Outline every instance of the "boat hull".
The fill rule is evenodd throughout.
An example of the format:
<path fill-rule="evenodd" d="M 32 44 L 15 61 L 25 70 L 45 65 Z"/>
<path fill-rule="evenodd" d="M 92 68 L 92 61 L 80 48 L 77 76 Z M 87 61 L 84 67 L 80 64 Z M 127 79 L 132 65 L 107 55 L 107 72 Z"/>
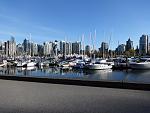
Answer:
<path fill-rule="evenodd" d="M 150 69 L 150 63 L 131 63 L 130 66 L 132 69 Z"/>
<path fill-rule="evenodd" d="M 37 64 L 33 62 L 32 62 L 30 62 L 26 64 L 25 67 L 33 67 Z"/>
<path fill-rule="evenodd" d="M 17 65 L 17 67 L 25 67 L 26 63 L 27 62 L 19 62 Z"/>
<path fill-rule="evenodd" d="M 92 64 L 94 65 L 89 65 L 88 64 L 87 69 L 96 70 L 100 70 L 111 69 L 112 67 L 112 65 L 100 64 Z"/>

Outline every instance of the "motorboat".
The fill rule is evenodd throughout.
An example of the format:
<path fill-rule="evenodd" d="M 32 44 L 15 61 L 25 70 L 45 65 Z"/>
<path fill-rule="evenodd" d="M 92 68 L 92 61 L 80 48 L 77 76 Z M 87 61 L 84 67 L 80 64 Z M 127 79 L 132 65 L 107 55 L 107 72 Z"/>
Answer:
<path fill-rule="evenodd" d="M 7 65 L 8 67 L 17 66 L 18 62 L 14 60 L 10 61 L 11 60 L 7 61 Z"/>
<path fill-rule="evenodd" d="M 38 65 L 38 67 L 49 67 L 50 63 L 49 61 L 42 61 L 37 63 Z"/>
<path fill-rule="evenodd" d="M 125 69 L 130 68 L 129 61 L 127 58 L 118 58 L 114 60 L 114 65 L 112 66 L 116 69 Z"/>
<path fill-rule="evenodd" d="M 81 69 L 85 68 L 86 62 L 82 60 L 77 60 L 76 63 L 77 64 L 72 67 L 77 68 Z"/>
<path fill-rule="evenodd" d="M 4 67 L 7 66 L 7 60 L 2 60 L 2 62 L 0 62 L 0 67 Z"/>
<path fill-rule="evenodd" d="M 38 66 L 41 67 L 45 66 L 44 65 L 44 63 L 42 62 L 38 62 Z"/>
<path fill-rule="evenodd" d="M 96 63 L 91 63 L 86 66 L 88 68 L 86 69 L 96 70 L 100 70 L 111 69 L 112 67 L 112 65 L 110 64 L 99 62 L 94 62 Z"/>
<path fill-rule="evenodd" d="M 69 67 L 70 66 L 68 62 L 67 61 L 63 61 L 59 63 L 59 67 Z"/>
<path fill-rule="evenodd" d="M 70 67 L 74 67 L 76 65 L 76 61 L 70 61 L 69 64 Z"/>
<path fill-rule="evenodd" d="M 150 58 L 138 58 L 140 59 L 136 59 L 136 60 L 129 63 L 129 64 L 132 70 L 133 69 L 150 69 Z"/>
<path fill-rule="evenodd" d="M 34 66 L 29 66 L 25 68 L 27 71 L 32 71 L 36 70 L 36 67 Z"/>
<path fill-rule="evenodd" d="M 31 60 L 27 61 L 26 65 L 24 66 L 27 67 L 33 67 L 37 64 L 33 61 L 29 61 Z"/>
<path fill-rule="evenodd" d="M 26 67 L 24 66 L 28 63 L 25 61 L 20 61 L 17 63 L 17 67 Z"/>

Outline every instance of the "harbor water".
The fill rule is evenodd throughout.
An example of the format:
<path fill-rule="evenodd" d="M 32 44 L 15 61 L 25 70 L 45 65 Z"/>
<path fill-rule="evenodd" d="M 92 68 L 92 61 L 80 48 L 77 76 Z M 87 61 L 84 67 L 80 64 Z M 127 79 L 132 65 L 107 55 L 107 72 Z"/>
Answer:
<path fill-rule="evenodd" d="M 70 69 L 72 68 L 66 69 L 62 69 L 57 67 L 53 67 L 41 68 L 35 67 L 21 68 L 23 67 L 18 68 L 14 67 L 12 68 L 8 68 L 0 67 L 0 76 L 15 76 L 32 77 L 38 77 L 42 78 L 44 77 L 48 78 L 67 79 L 84 80 L 99 81 L 115 81 L 128 82 L 145 83 L 150 83 L 150 70 L 114 70 L 110 69 L 106 70 L 92 70 L 74 69 Z"/>

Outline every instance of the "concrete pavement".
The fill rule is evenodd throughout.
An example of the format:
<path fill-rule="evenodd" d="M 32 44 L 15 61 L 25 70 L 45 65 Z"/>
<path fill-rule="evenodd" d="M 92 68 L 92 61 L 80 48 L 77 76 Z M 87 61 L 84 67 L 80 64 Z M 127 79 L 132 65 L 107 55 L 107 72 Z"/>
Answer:
<path fill-rule="evenodd" d="M 150 111 L 150 91 L 131 90 L 125 89 L 117 89 L 109 88 L 93 87 L 84 86 L 66 85 L 58 84 L 42 83 L 30 82 L 18 81 L 4 80 L 0 80 L 0 113 L 149 113 Z"/>

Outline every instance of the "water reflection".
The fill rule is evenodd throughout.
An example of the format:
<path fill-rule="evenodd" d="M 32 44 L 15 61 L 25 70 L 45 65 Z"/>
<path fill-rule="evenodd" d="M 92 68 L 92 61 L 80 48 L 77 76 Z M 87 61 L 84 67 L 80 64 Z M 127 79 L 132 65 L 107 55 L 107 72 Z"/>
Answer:
<path fill-rule="evenodd" d="M 16 69 L 14 68 L 6 68 L 0 67 L 0 74 L 3 75 L 12 75 L 16 74 Z"/>
<path fill-rule="evenodd" d="M 131 70 L 127 72 L 127 74 L 126 79 L 123 80 L 126 82 L 139 82 L 146 83 L 150 83 L 150 70 Z"/>
<path fill-rule="evenodd" d="M 67 69 L 63 69 L 55 67 L 39 68 L 35 67 L 21 68 L 4 68 L 0 67 L 0 75 L 4 75 L 19 76 L 24 76 L 41 77 L 54 78 L 69 79 L 73 79 L 90 80 L 100 80 L 115 81 L 132 82 L 143 82 L 150 83 L 150 70 L 130 70 L 126 71 L 120 70 L 110 70 L 112 69 L 106 70 L 89 70 Z"/>
<path fill-rule="evenodd" d="M 104 80 L 108 79 L 112 72 L 112 70 L 110 69 L 106 70 L 83 70 L 79 73 L 83 73 L 84 76 L 85 74 L 87 78 L 92 79 L 100 79 Z"/>

